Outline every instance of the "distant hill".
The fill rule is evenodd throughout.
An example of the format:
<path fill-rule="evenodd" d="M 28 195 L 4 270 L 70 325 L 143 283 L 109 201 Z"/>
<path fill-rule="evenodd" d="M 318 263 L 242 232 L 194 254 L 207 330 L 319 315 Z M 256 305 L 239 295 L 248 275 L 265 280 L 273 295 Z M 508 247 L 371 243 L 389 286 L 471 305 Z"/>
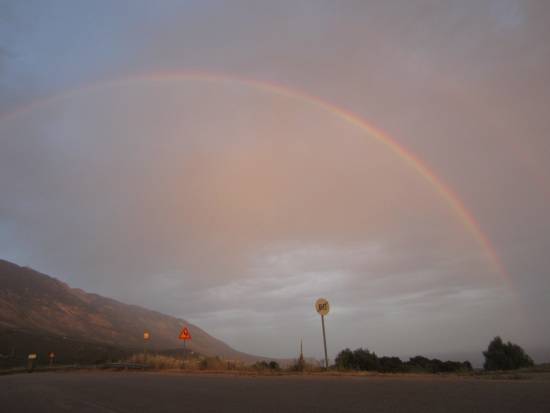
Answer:
<path fill-rule="evenodd" d="M 181 348 L 183 343 L 177 338 L 182 326 L 188 326 L 193 338 L 187 343 L 188 349 L 209 356 L 217 355 L 224 358 L 252 362 L 263 358 L 239 352 L 187 321 L 137 306 L 125 304 L 118 301 L 95 294 L 90 294 L 78 289 L 71 288 L 66 284 L 54 278 L 26 267 L 21 267 L 8 261 L 0 260 L 0 361 L 7 358 L 14 350 L 19 355 L 28 351 L 44 352 L 71 353 L 73 358 L 84 360 L 120 357 L 130 352 L 143 349 L 143 332 L 147 329 L 151 334 L 151 339 L 148 345 L 151 350 L 165 350 Z"/>

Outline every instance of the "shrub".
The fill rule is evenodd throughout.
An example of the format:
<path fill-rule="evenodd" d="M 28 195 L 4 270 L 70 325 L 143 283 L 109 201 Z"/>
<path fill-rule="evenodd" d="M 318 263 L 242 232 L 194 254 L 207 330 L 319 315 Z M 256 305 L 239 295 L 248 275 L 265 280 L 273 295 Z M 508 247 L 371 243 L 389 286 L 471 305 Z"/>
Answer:
<path fill-rule="evenodd" d="M 185 367 L 185 362 L 184 360 L 173 357 L 155 354 L 145 354 L 141 353 L 139 354 L 135 354 L 129 357 L 128 361 L 132 363 L 145 364 L 150 366 L 155 369 L 181 369 Z"/>
<path fill-rule="evenodd" d="M 356 366 L 353 353 L 348 347 L 339 353 L 336 357 L 335 362 L 336 368 L 340 370 L 349 370 L 356 369 Z"/>
<path fill-rule="evenodd" d="M 264 370 L 269 368 L 268 364 L 267 362 L 262 360 L 263 361 L 258 361 L 252 365 L 252 368 L 259 370 Z"/>
<path fill-rule="evenodd" d="M 511 370 L 526 367 L 531 367 L 534 365 L 533 361 L 520 346 L 510 342 L 504 343 L 502 339 L 497 336 L 490 342 L 487 351 L 482 352 L 485 358 L 484 369 L 487 370 Z"/>
<path fill-rule="evenodd" d="M 379 357 L 379 368 L 381 372 L 388 372 L 392 373 L 401 372 L 404 370 L 404 365 L 402 361 L 399 357 Z"/>
<path fill-rule="evenodd" d="M 274 361 L 270 361 L 269 366 L 270 369 L 273 370 L 280 370 L 280 367 L 278 363 Z"/>
<path fill-rule="evenodd" d="M 310 362 L 306 362 L 306 360 L 302 357 L 299 358 L 294 360 L 293 364 L 289 365 L 286 369 L 287 371 L 292 372 L 315 372 L 323 370 L 318 364 Z"/>
<path fill-rule="evenodd" d="M 407 370 L 410 371 L 437 373 L 445 373 L 467 371 L 471 371 L 472 369 L 470 362 L 466 361 L 462 362 L 454 361 L 444 361 L 437 359 L 431 359 L 421 356 L 414 356 L 416 357 L 410 358 L 408 362 L 404 363 Z"/>
<path fill-rule="evenodd" d="M 356 365 L 356 369 L 360 370 L 369 371 L 380 371 L 380 366 L 378 358 L 374 352 L 371 352 L 367 349 L 360 348 L 355 350 L 353 354 L 354 358 L 354 361 Z"/>
<path fill-rule="evenodd" d="M 467 371 L 472 370 L 471 364 L 467 361 L 463 362 L 451 361 L 442 361 L 438 359 L 431 359 L 421 356 L 417 356 L 410 358 L 408 362 L 403 362 L 399 357 L 378 357 L 375 353 L 363 348 L 359 348 L 354 351 L 347 348 L 339 353 L 335 360 L 335 365 L 338 370 L 354 370 L 373 371 L 391 373 L 403 372 L 407 371 L 412 372 L 428 372 L 433 373 Z"/>
<path fill-rule="evenodd" d="M 375 353 L 371 352 L 367 349 L 359 348 L 352 352 L 349 348 L 344 349 L 336 356 L 335 363 L 336 367 L 341 370 L 378 370 L 380 366 L 378 358 Z"/>
<path fill-rule="evenodd" d="M 217 357 L 207 357 L 201 360 L 199 366 L 201 370 L 225 370 L 227 366 L 223 361 L 223 360 L 216 356 Z"/>
<path fill-rule="evenodd" d="M 252 365 L 252 368 L 258 370 L 279 370 L 280 368 L 279 364 L 277 362 L 273 361 L 268 362 L 263 360 L 262 361 L 258 361 Z"/>

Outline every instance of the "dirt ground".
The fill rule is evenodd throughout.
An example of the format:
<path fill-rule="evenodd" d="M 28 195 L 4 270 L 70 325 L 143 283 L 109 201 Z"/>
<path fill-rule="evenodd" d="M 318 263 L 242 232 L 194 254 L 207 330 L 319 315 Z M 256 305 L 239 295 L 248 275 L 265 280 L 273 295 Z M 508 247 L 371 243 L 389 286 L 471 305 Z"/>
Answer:
<path fill-rule="evenodd" d="M 319 375 L 247 376 L 243 375 L 148 372 L 79 371 L 20 374 L 0 376 L 0 411 L 7 413 L 16 412 L 244 412 L 494 412 L 550 412 L 550 379 L 472 378 L 427 376 L 343 376 Z"/>

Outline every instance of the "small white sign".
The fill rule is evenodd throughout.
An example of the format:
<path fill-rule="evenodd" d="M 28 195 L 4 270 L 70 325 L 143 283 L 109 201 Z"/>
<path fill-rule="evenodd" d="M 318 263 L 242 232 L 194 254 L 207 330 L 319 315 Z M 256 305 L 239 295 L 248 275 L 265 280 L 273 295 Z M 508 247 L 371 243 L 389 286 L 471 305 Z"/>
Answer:
<path fill-rule="evenodd" d="M 323 316 L 328 314 L 330 309 L 330 307 L 329 303 L 326 299 L 322 298 L 319 298 L 315 303 L 315 308 L 318 313 Z"/>
<path fill-rule="evenodd" d="M 32 353 L 28 355 L 28 359 L 31 360 L 33 360 L 37 358 L 37 354 L 36 353 Z"/>

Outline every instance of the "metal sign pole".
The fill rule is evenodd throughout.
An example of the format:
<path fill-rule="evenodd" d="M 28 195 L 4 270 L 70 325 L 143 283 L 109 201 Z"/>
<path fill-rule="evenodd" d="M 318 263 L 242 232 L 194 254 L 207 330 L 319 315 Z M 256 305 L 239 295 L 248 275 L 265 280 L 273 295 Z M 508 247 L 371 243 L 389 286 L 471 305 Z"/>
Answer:
<path fill-rule="evenodd" d="M 315 303 L 315 308 L 317 312 L 321 315 L 324 350 L 325 360 L 325 369 L 328 370 L 329 363 L 328 362 L 328 355 L 326 341 L 326 334 L 325 329 L 324 316 L 328 314 L 330 310 L 330 305 L 327 300 L 323 298 L 319 298 Z"/>
<path fill-rule="evenodd" d="M 146 330 L 143 334 L 144 343 L 143 346 L 144 362 L 147 363 L 148 354 L 148 342 L 150 338 L 151 337 L 149 332 L 147 331 Z"/>
<path fill-rule="evenodd" d="M 323 339 L 324 345 L 325 363 L 325 367 L 328 371 L 328 359 L 327 350 L 326 337 L 325 330 L 324 315 L 321 315 L 322 325 Z"/>
<path fill-rule="evenodd" d="M 183 354 L 184 355 L 184 359 L 187 359 L 187 352 L 186 345 L 186 341 L 191 339 L 191 335 L 187 327 L 183 327 L 183 328 L 180 333 L 179 338 L 179 339 L 184 341 L 183 346 L 184 351 Z"/>

